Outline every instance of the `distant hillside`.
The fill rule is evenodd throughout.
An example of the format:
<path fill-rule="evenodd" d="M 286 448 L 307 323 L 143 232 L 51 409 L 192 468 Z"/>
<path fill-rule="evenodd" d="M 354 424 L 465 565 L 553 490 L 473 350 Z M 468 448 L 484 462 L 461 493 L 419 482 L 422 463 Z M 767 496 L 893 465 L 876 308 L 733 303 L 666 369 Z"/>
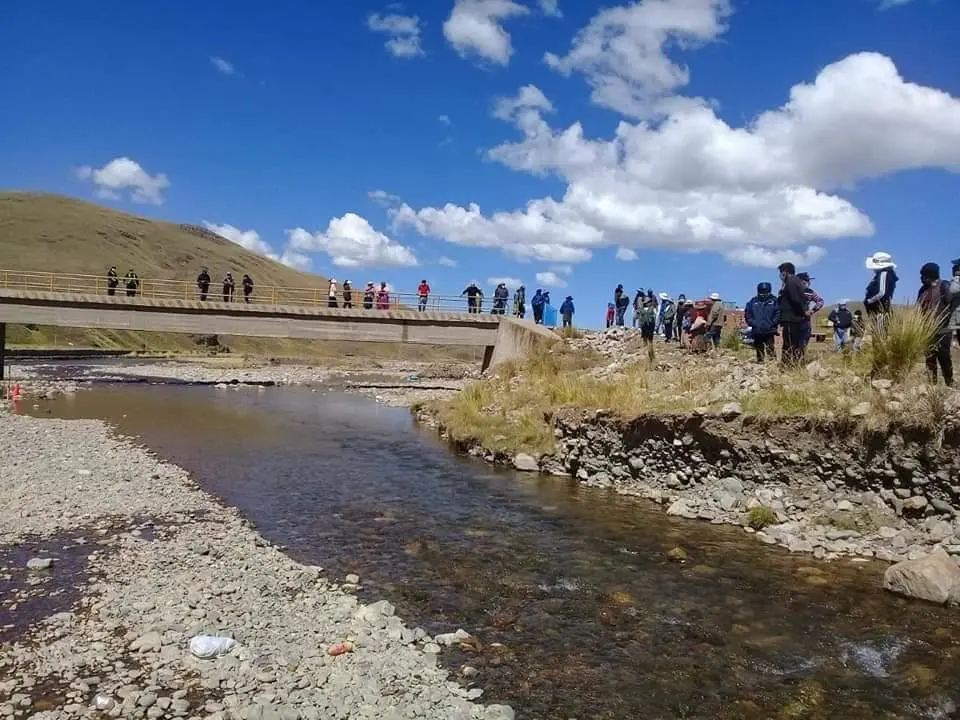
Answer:
<path fill-rule="evenodd" d="M 294 287 L 326 287 L 327 279 L 290 268 L 249 251 L 204 228 L 194 225 L 182 225 L 139 217 L 76 199 L 47 194 L 0 192 L 0 269 L 29 270 L 98 275 L 103 275 L 111 265 L 116 265 L 122 274 L 132 267 L 142 279 L 194 280 L 201 266 L 207 266 L 216 283 L 228 270 L 237 273 L 249 272 L 258 285 L 280 285 Z"/>
<path fill-rule="evenodd" d="M 114 264 L 122 275 L 132 267 L 142 279 L 194 280 L 201 266 L 208 267 L 216 285 L 228 269 L 239 279 L 239 274 L 249 272 L 259 287 L 276 286 L 326 289 L 328 278 L 295 270 L 251 252 L 202 227 L 147 219 L 68 197 L 39 193 L 1 192 L 0 197 L 0 269 L 102 275 Z M 478 352 L 473 348 L 441 348 L 423 346 L 220 337 L 220 344 L 234 353 L 288 358 L 341 357 L 377 357 L 403 359 L 474 359 Z M 209 339 L 164 333 L 12 326 L 8 335 L 9 344 L 43 347 L 81 347 L 159 352 L 203 352 Z"/>

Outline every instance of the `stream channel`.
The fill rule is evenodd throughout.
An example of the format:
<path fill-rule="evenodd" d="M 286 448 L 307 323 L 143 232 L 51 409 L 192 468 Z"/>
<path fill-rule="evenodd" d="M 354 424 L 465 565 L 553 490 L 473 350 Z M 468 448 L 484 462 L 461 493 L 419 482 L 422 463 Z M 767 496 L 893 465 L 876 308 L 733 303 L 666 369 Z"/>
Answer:
<path fill-rule="evenodd" d="M 604 718 L 952 718 L 960 697 L 960 611 L 899 599 L 880 590 L 883 564 L 842 561 L 829 564 L 762 545 L 737 528 L 671 518 L 651 503 L 559 479 L 496 470 L 450 453 L 432 434 L 416 428 L 407 409 L 386 408 L 363 396 L 298 388 L 222 389 L 171 384 L 106 385 L 47 401 L 28 412 L 42 416 L 104 419 L 194 475 L 206 490 L 245 513 L 263 535 L 301 562 L 322 565 L 333 579 L 355 571 L 363 580 L 363 599 L 389 599 L 411 627 L 421 625 L 433 633 L 465 628 L 484 643 L 479 654 L 447 649 L 440 657 L 455 673 L 464 665 L 476 667 L 484 702 L 508 703 L 525 719 Z M 666 553 L 679 546 L 689 553 L 686 562 L 671 562 Z"/>

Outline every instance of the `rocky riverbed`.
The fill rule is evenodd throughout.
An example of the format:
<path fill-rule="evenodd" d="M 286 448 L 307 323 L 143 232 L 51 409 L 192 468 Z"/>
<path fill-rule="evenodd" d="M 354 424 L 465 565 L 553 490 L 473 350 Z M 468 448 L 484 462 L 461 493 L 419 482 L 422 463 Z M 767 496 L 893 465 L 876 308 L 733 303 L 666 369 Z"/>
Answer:
<path fill-rule="evenodd" d="M 112 436 L 103 422 L 44 420 L 0 414 L 0 483 L 4 496 L 0 517 L 0 717 L 31 717 L 46 720 L 100 716 L 139 718 L 464 718 L 513 718 L 510 707 L 475 705 L 482 688 L 454 683 L 436 661 L 443 647 L 471 641 L 466 632 L 430 638 L 422 629 L 407 627 L 386 601 L 362 606 L 354 595 L 363 580 L 357 577 L 330 578 L 318 567 L 300 565 L 262 539 L 233 509 L 224 507 L 198 488 L 183 470 L 160 461 L 128 439 Z M 234 640 L 228 652 L 210 660 L 191 654 L 191 639 L 202 634 Z"/>

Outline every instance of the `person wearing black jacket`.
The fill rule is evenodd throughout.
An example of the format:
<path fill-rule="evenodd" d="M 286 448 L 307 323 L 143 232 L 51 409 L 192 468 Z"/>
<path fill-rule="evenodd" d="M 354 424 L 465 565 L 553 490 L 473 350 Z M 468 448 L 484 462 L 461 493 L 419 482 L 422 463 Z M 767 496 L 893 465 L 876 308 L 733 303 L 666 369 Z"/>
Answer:
<path fill-rule="evenodd" d="M 112 266 L 107 273 L 107 295 L 114 296 L 119 283 L 119 278 L 116 266 Z"/>
<path fill-rule="evenodd" d="M 249 303 L 254 287 L 254 283 L 251 276 L 248 274 L 244 274 L 242 278 L 242 285 L 245 303 Z"/>
<path fill-rule="evenodd" d="M 960 298 L 953 295 L 950 282 L 941 280 L 939 264 L 928 262 L 921 269 L 921 287 L 918 293 L 917 303 L 924 311 L 936 317 L 938 322 L 936 337 L 926 357 L 926 365 L 931 382 L 936 383 L 938 376 L 938 366 L 948 387 L 953 385 L 953 367 L 951 354 L 952 338 L 950 327 L 951 314 L 957 309 Z"/>
<path fill-rule="evenodd" d="M 203 267 L 197 277 L 196 283 L 198 288 L 200 301 L 206 301 L 211 283 L 211 278 L 206 267 Z"/>
<path fill-rule="evenodd" d="M 864 305 L 867 313 L 876 329 L 883 330 L 886 324 L 886 319 L 890 311 L 898 280 L 896 272 L 896 266 L 890 254 L 885 252 L 877 252 L 866 260 L 865 267 L 875 273 L 865 291 Z"/>
<path fill-rule="evenodd" d="M 835 347 L 837 352 L 842 353 L 847 349 L 850 339 L 850 331 L 854 323 L 854 319 L 853 315 L 848 308 L 846 301 L 840 301 L 837 307 L 829 314 L 828 319 L 834 329 Z"/>
<path fill-rule="evenodd" d="M 138 275 L 131 268 L 125 276 L 126 294 L 129 297 L 136 297 L 140 284 Z"/>
<path fill-rule="evenodd" d="M 780 323 L 782 330 L 783 340 L 781 359 L 782 364 L 789 367 L 797 367 L 802 365 L 804 359 L 803 326 L 808 319 L 807 312 L 807 301 L 804 284 L 796 275 L 796 269 L 793 263 L 786 262 L 780 265 L 778 269 L 782 280 L 782 288 L 779 295 L 780 309 Z"/>

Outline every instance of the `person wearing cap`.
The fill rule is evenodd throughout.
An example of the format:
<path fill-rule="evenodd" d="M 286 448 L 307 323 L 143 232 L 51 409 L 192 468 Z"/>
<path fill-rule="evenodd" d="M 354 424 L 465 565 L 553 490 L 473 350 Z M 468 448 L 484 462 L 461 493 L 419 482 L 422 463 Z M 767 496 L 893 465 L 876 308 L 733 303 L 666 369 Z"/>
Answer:
<path fill-rule="evenodd" d="M 353 306 L 352 301 L 352 284 L 350 280 L 345 280 L 342 287 L 343 307 L 352 309 Z"/>
<path fill-rule="evenodd" d="M 676 305 L 668 293 L 660 293 L 661 304 L 660 321 L 662 325 L 663 333 L 666 342 L 671 342 L 674 338 L 674 327 L 677 309 Z"/>
<path fill-rule="evenodd" d="M 683 326 L 684 319 L 687 312 L 687 301 L 685 293 L 679 293 L 676 304 L 676 313 L 674 323 L 675 339 L 679 342 L 682 340 Z"/>
<path fill-rule="evenodd" d="M 918 305 L 937 319 L 937 335 L 926 356 L 926 365 L 931 382 L 936 383 L 938 378 L 938 367 L 948 387 L 953 385 L 953 369 L 951 353 L 953 334 L 950 329 L 951 317 L 960 304 L 960 295 L 953 295 L 950 281 L 941 280 L 939 264 L 928 262 L 920 269 L 921 285 L 917 298 Z"/>
<path fill-rule="evenodd" d="M 775 339 L 780 323 L 780 312 L 779 301 L 772 293 L 772 285 L 768 282 L 762 282 L 757 285 L 757 294 L 746 304 L 744 318 L 746 323 L 751 329 L 751 334 L 758 364 L 775 358 Z"/>
<path fill-rule="evenodd" d="M 813 316 L 822 309 L 825 304 L 823 298 L 809 285 L 813 278 L 806 272 L 797 273 L 797 278 L 800 279 L 804 287 L 804 294 L 807 301 L 807 309 L 806 313 L 807 319 L 803 324 L 802 329 L 802 338 L 804 349 L 808 345 L 812 335 L 812 330 Z"/>
<path fill-rule="evenodd" d="M 365 310 L 372 310 L 374 305 L 374 301 L 376 293 L 374 281 L 368 281 L 365 288 L 363 296 L 363 306 Z"/>
<path fill-rule="evenodd" d="M 867 314 L 876 328 L 881 329 L 885 326 L 887 314 L 889 314 L 898 279 L 896 272 L 896 266 L 890 254 L 885 252 L 877 252 L 865 260 L 865 267 L 875 273 L 866 288 L 864 304 Z"/>
<path fill-rule="evenodd" d="M 629 306 L 630 302 L 628 293 L 624 289 L 622 284 L 618 284 L 614 293 L 614 300 L 616 315 L 615 324 L 618 326 L 624 326 L 624 319 L 626 311 Z"/>
<path fill-rule="evenodd" d="M 808 304 L 803 283 L 797 276 L 794 264 L 786 261 L 778 267 L 782 283 L 782 287 L 779 295 L 780 321 L 782 336 L 781 363 L 788 368 L 797 368 L 804 362 L 805 347 L 802 341 L 803 323 L 807 320 Z"/>
<path fill-rule="evenodd" d="M 719 293 L 715 292 L 710 294 L 711 305 L 707 317 L 707 322 L 706 339 L 712 342 L 715 348 L 719 347 L 721 338 L 723 323 L 723 314 L 722 299 Z"/>
<path fill-rule="evenodd" d="M 328 307 L 333 308 L 338 307 L 337 294 L 337 282 L 335 278 L 330 278 L 328 286 Z"/>
<path fill-rule="evenodd" d="M 950 287 L 953 297 L 960 297 L 960 258 L 952 260 L 952 275 Z M 950 328 L 955 334 L 958 344 L 960 344 L 960 306 L 952 312 L 950 322 Z"/>
<path fill-rule="evenodd" d="M 854 323 L 854 319 L 853 315 L 848 308 L 846 299 L 838 302 L 836 308 L 829 313 L 828 320 L 833 327 L 836 352 L 841 353 L 846 350 L 850 339 L 850 332 Z"/>
<path fill-rule="evenodd" d="M 568 295 L 560 306 L 559 310 L 562 320 L 562 327 L 565 329 L 569 328 L 572 329 L 572 319 L 575 312 L 575 307 L 573 297 Z"/>

